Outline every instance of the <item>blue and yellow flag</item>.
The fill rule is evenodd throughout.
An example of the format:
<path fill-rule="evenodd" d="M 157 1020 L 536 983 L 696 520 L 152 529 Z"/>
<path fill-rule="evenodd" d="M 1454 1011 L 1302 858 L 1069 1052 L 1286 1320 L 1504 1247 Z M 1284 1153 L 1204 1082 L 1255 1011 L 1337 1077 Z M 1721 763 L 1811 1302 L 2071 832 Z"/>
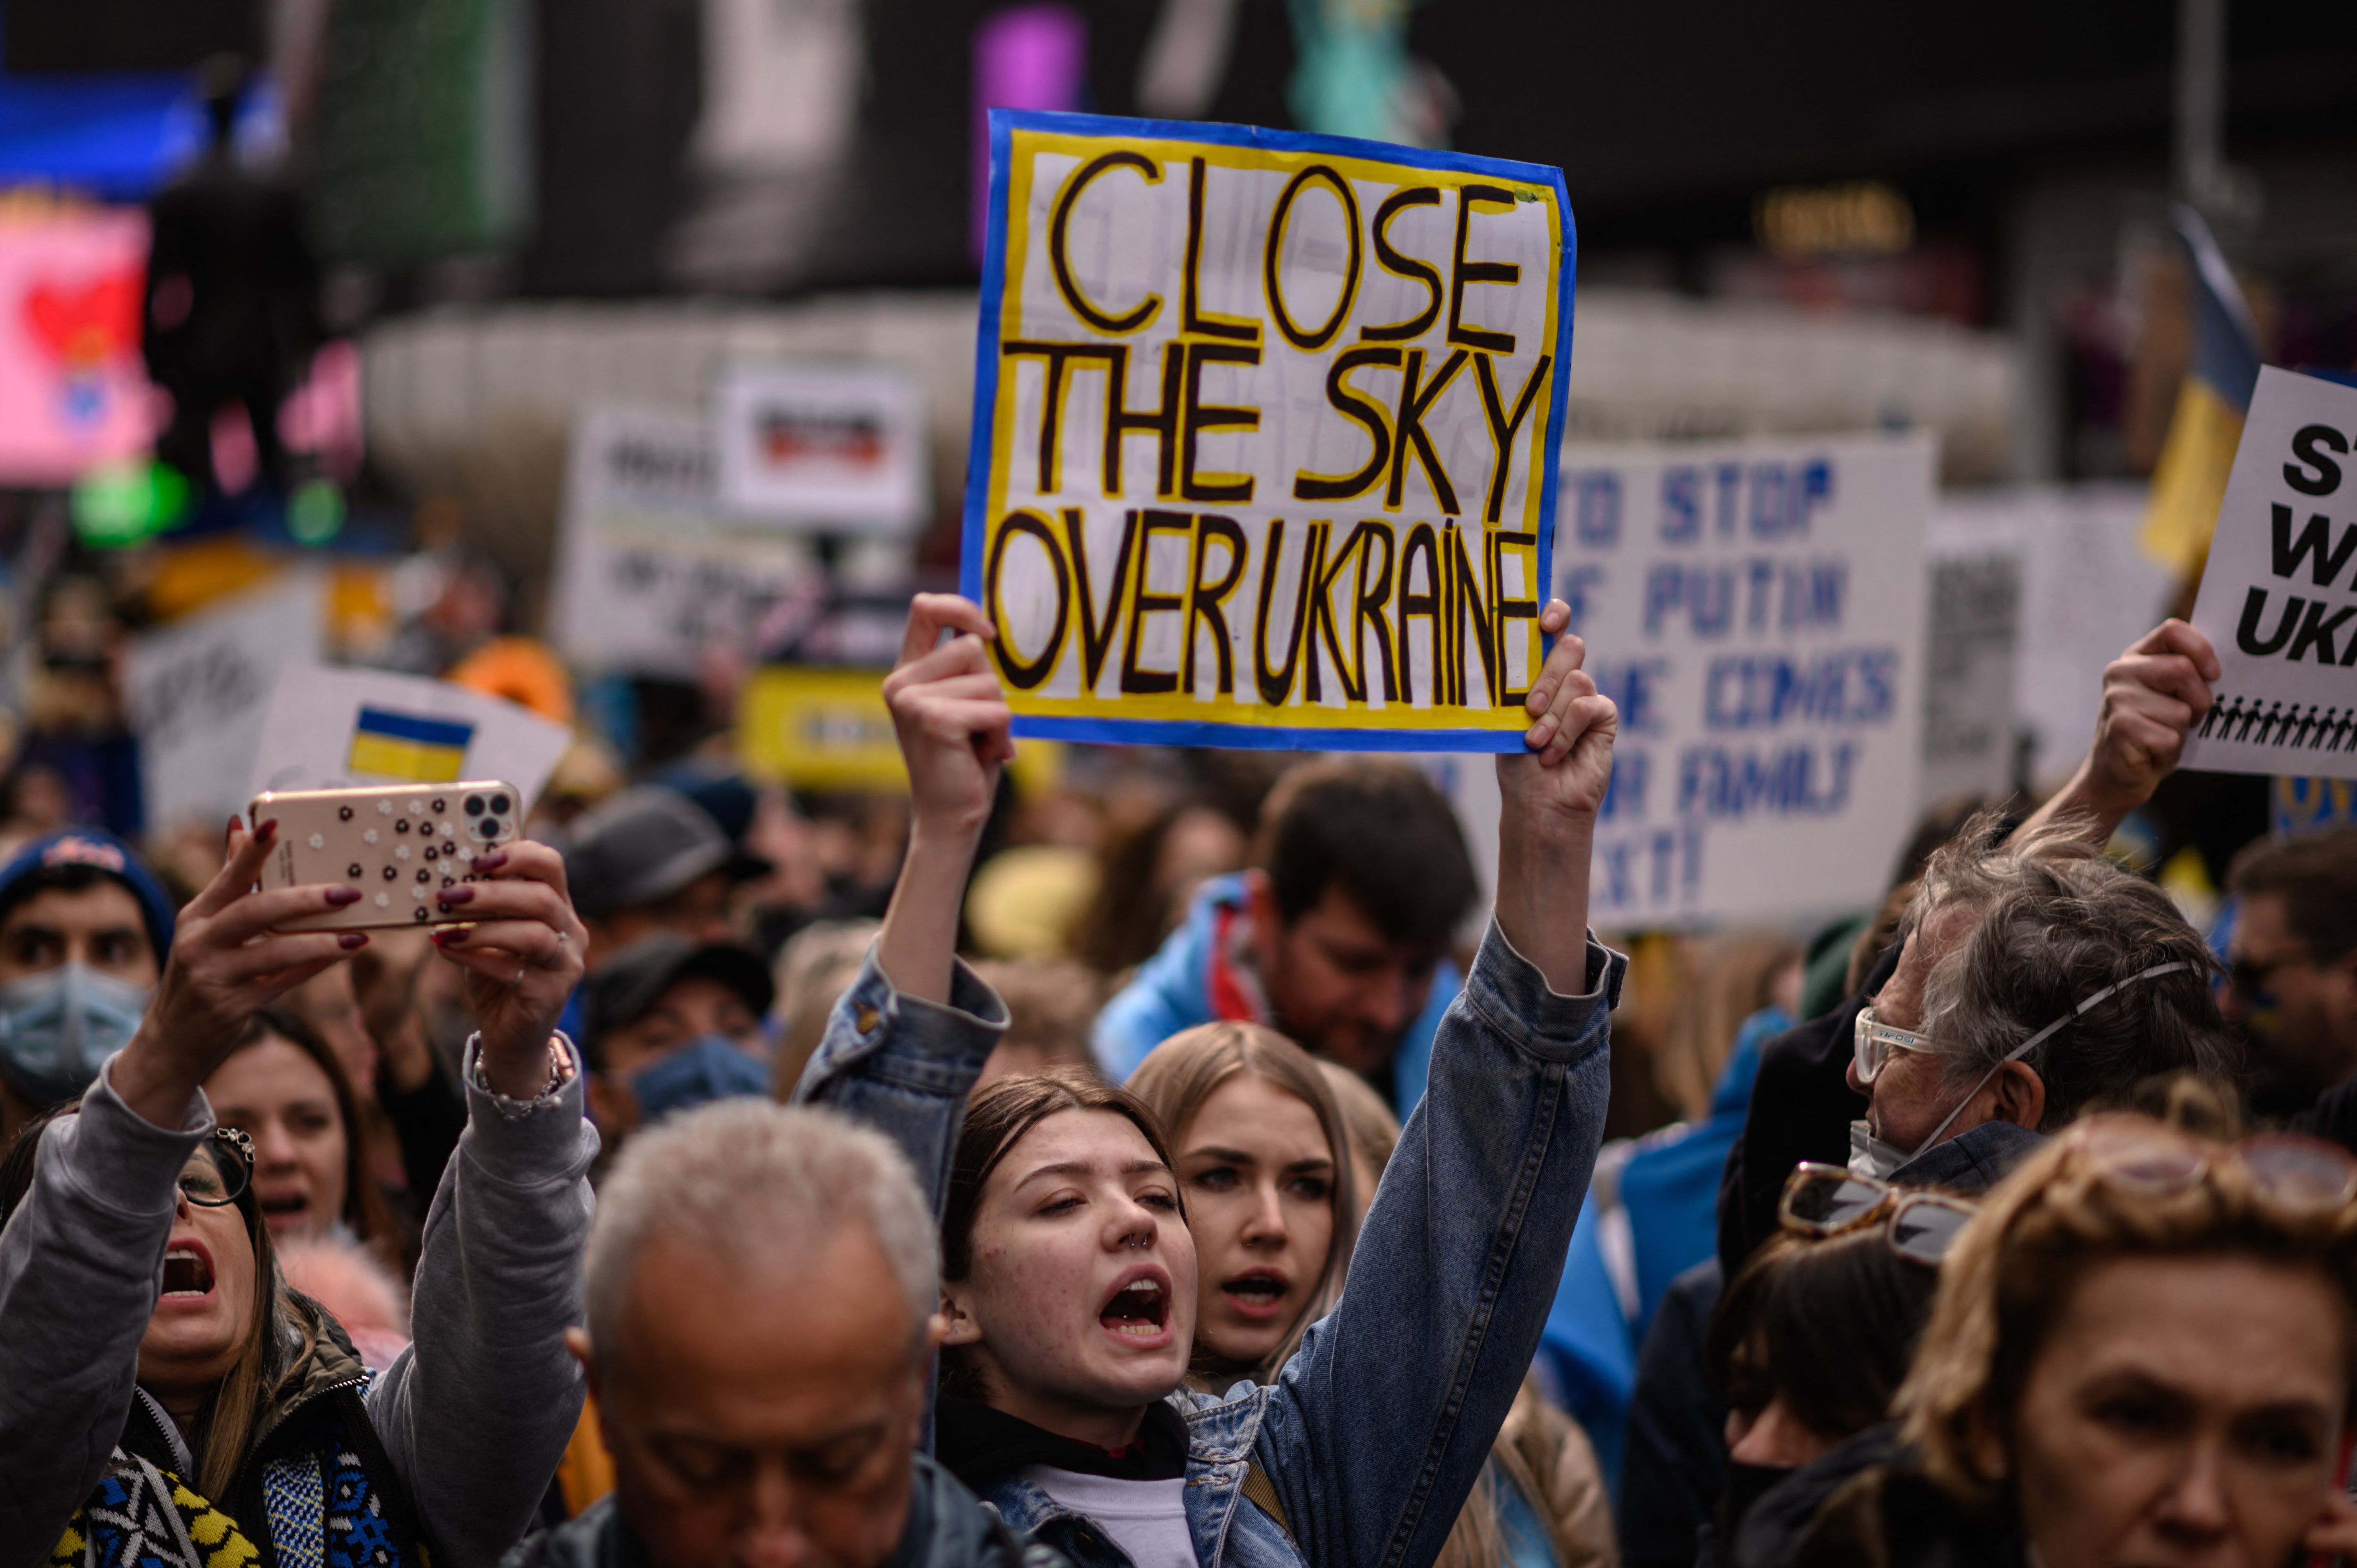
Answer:
<path fill-rule="evenodd" d="M 467 721 L 433 718 L 362 705 L 359 711 L 346 765 L 351 772 L 425 783 L 454 782 L 461 779 L 474 725 Z"/>
<path fill-rule="evenodd" d="M 2147 555 L 2184 579 L 2204 563 L 2260 367 L 2260 354 L 2253 313 L 2206 223 L 2190 206 L 2178 205 L 2174 221 L 2191 262 L 2195 335 L 2191 364 L 2180 390 L 2154 476 L 2138 542 Z"/>

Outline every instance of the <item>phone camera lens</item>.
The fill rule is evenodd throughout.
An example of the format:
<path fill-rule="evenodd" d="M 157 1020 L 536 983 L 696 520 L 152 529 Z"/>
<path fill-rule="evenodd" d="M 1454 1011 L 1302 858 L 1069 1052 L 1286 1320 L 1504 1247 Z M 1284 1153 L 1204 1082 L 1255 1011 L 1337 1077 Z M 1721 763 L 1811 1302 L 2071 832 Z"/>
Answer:
<path fill-rule="evenodd" d="M 484 800 L 479 797 L 468 798 L 465 803 L 466 811 L 470 816 L 480 816 L 485 809 Z"/>
<path fill-rule="evenodd" d="M 510 809 L 509 799 L 503 794 L 492 796 L 489 804 L 489 810 L 493 813 L 503 813 Z"/>

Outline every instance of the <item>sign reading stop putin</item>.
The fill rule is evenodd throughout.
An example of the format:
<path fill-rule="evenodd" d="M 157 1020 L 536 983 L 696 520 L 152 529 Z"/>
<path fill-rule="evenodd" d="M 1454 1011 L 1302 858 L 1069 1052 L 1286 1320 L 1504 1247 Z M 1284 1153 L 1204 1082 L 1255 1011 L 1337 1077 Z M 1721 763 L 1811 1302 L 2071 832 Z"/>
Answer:
<path fill-rule="evenodd" d="M 990 221 L 979 330 L 977 398 L 964 523 L 963 584 L 996 627 L 994 655 L 1023 733 L 1084 740 L 1385 750 L 1512 750 L 1527 723 L 1521 703 L 1546 650 L 1536 621 L 1551 578 L 1555 484 L 1572 319 L 1575 234 L 1559 170 L 1349 140 L 1217 126 L 994 110 Z"/>

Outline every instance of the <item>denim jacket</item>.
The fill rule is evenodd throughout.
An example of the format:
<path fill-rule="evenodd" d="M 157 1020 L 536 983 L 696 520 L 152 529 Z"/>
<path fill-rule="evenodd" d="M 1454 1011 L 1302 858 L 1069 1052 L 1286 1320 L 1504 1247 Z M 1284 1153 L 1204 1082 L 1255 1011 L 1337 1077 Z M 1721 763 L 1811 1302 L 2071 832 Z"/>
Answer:
<path fill-rule="evenodd" d="M 1491 925 L 1469 979 L 1437 1030 L 1427 1093 L 1407 1123 L 1363 1227 L 1348 1291 L 1270 1386 L 1241 1386 L 1222 1400 L 1182 1390 L 1169 1396 L 1189 1424 L 1186 1500 L 1199 1563 L 1208 1567 L 1425 1568 L 1439 1554 L 1533 1359 L 1598 1146 L 1608 1095 L 1609 1018 L 1627 962 L 1589 939 L 1583 993 L 1559 996 Z M 902 1147 L 940 1211 L 967 1092 L 1006 1020 L 999 999 L 960 965 L 946 1008 L 895 993 L 872 957 L 837 1005 L 795 1098 L 833 1107 L 883 1131 Z M 1088 1520 L 1062 1509 L 1034 1485 L 1010 1477 L 985 1495 L 1009 1521 L 1087 1568 L 1126 1568 L 1126 1558 Z M 1247 1479 L 1256 1468 L 1273 1487 L 1277 1514 L 1247 1499 Z"/>

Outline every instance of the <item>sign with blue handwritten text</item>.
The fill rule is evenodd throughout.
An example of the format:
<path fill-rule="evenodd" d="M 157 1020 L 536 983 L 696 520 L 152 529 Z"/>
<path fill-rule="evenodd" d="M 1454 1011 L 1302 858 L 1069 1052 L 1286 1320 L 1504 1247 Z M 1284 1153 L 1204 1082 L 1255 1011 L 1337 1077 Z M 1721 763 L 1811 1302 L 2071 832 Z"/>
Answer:
<path fill-rule="evenodd" d="M 1796 918 L 1877 905 L 1916 810 L 1927 606 L 1924 542 L 1933 496 L 1935 446 L 1923 435 L 1792 439 L 1728 445 L 1566 449 L 1553 589 L 1569 603 L 1598 684 L 1621 711 L 1614 774 L 1598 829 L 1590 903 L 1599 926 Z"/>
<path fill-rule="evenodd" d="M 964 519 L 963 584 L 996 627 L 993 653 L 1023 735 L 1243 746 L 1472 751 L 1519 747 L 1524 695 L 1545 654 L 1536 621 L 1551 575 L 1555 468 L 1571 336 L 1575 236 L 1559 170 L 1336 138 L 1221 126 L 993 111 L 991 210 L 979 329 L 977 397 Z"/>
<path fill-rule="evenodd" d="M 2182 766 L 2208 770 L 2341 779 L 2357 778 L 2357 388 L 2271 368 L 2262 369 L 2228 481 L 2192 621 L 2212 642 L 2222 666 L 2212 705 L 2187 741 Z"/>

